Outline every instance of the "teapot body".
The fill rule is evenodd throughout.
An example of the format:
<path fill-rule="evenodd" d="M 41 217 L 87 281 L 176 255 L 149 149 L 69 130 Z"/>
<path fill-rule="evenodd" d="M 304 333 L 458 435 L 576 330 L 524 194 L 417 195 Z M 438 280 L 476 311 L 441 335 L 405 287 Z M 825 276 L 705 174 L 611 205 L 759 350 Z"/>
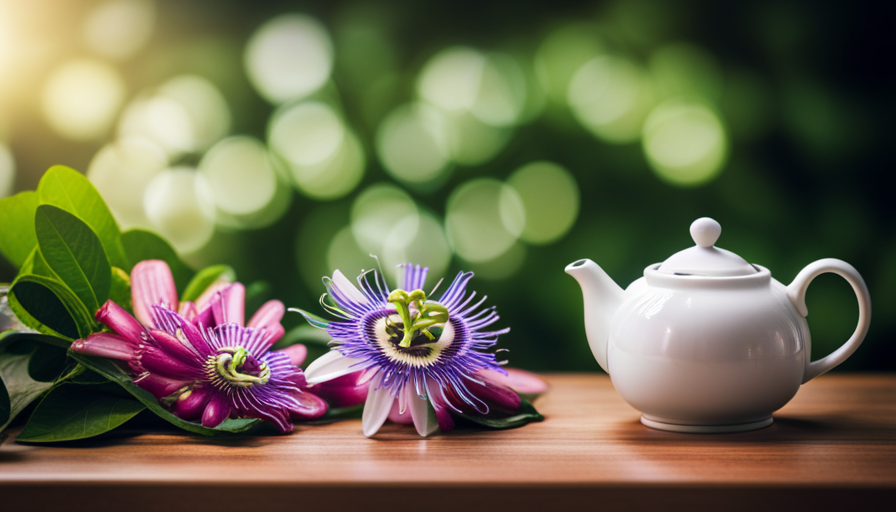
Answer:
<path fill-rule="evenodd" d="M 690 432 L 720 432 L 749 430 L 770 424 L 772 412 L 782 407 L 795 395 L 803 381 L 810 355 L 810 336 L 807 323 L 788 295 L 786 287 L 772 278 L 768 270 L 760 267 L 757 274 L 722 279 L 661 274 L 652 266 L 645 269 L 645 276 L 632 283 L 625 292 L 625 299 L 612 319 L 607 347 L 607 361 L 611 378 L 622 398 L 642 413 L 645 424 L 666 430 Z"/>

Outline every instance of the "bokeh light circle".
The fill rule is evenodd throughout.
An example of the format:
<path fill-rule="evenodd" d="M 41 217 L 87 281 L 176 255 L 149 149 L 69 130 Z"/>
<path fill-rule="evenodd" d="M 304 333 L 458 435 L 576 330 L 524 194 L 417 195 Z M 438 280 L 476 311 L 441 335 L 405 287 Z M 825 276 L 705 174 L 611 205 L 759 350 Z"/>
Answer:
<path fill-rule="evenodd" d="M 304 97 L 318 90 L 329 78 L 333 63 L 333 46 L 327 30 L 316 20 L 308 16 L 297 14 L 286 14 L 273 19 L 265 23 L 251 37 L 245 51 L 244 62 L 250 81 L 262 97 L 274 104 Z"/>
<path fill-rule="evenodd" d="M 118 127 L 118 134 L 120 138 L 145 138 L 159 145 L 172 161 L 197 147 L 197 140 L 194 123 L 189 112 L 181 103 L 172 98 L 164 96 L 152 96 L 144 94 L 133 100 L 126 108 L 121 117 Z"/>
<path fill-rule="evenodd" d="M 186 167 L 174 167 L 158 173 L 148 185 L 144 195 L 144 207 L 148 218 L 154 230 L 167 240 L 179 253 L 193 253 L 207 244 L 214 234 L 215 222 L 215 205 L 212 191 L 204 176 L 194 169 Z"/>
<path fill-rule="evenodd" d="M 271 163 L 266 149 L 259 141 L 250 137 L 241 136 L 223 139 L 206 153 L 199 164 L 199 170 L 205 177 L 211 189 L 215 204 L 218 210 L 233 215 L 247 215 L 261 210 L 273 200 L 277 186 L 277 177 Z"/>
<path fill-rule="evenodd" d="M 572 227 L 578 215 L 580 203 L 580 195 L 578 186 L 572 174 L 562 167 L 552 162 L 534 162 L 521 167 L 508 178 L 507 184 L 515 190 L 522 202 L 525 212 L 525 227 L 520 236 L 523 241 L 533 244 L 550 244 L 565 235 Z"/>
<path fill-rule="evenodd" d="M 489 178 L 479 178 L 460 185 L 451 195 L 447 203 L 445 225 L 448 238 L 455 252 L 464 259 L 473 263 L 489 261 L 500 256 L 512 246 L 522 232 L 525 226 L 525 209 L 521 199 L 514 189 L 499 181 Z"/>
<path fill-rule="evenodd" d="M 151 0 L 110 0 L 99 4 L 88 13 L 83 26 L 83 35 L 88 47 L 103 56 L 115 59 L 123 59 L 131 56 L 145 46 L 152 34 L 155 22 L 155 3 Z"/>
<path fill-rule="evenodd" d="M 608 142 L 623 143 L 634 141 L 640 136 L 642 126 L 651 105 L 650 85 L 645 72 L 637 65 L 624 58 L 612 56 L 601 56 L 586 62 L 575 74 L 569 85 L 568 100 L 573 113 L 582 124 L 597 137 Z"/>
<path fill-rule="evenodd" d="M 123 79 L 113 67 L 99 61 L 83 59 L 68 62 L 56 69 L 50 76 L 44 86 L 42 96 L 42 107 L 44 116 L 52 128 L 61 136 L 75 140 L 89 140 L 103 135 L 110 127 L 124 99 L 125 87 Z"/>
<path fill-rule="evenodd" d="M 12 153 L 4 143 L 0 142 L 0 199 L 11 194 L 15 180 L 15 162 Z"/>
<path fill-rule="evenodd" d="M 381 254 L 387 239 L 391 237 L 403 246 L 409 244 L 417 234 L 420 216 L 417 205 L 407 192 L 394 185 L 380 182 L 369 187 L 359 194 L 352 204 L 351 213 L 351 228 L 358 245 L 365 251 L 376 254 Z M 400 233 L 404 233 L 403 239 L 400 234 L 393 233 L 398 223 L 403 223 Z"/>
<path fill-rule="evenodd" d="M 384 270 L 388 275 L 391 269 L 392 283 L 400 282 L 401 271 L 395 267 L 404 263 L 412 263 L 428 267 L 431 281 L 426 284 L 431 288 L 439 278 L 444 277 L 449 280 L 451 276 L 444 276 L 452 257 L 452 252 L 441 223 L 437 218 L 427 212 L 421 212 L 420 217 L 408 216 L 395 224 L 390 234 L 385 240 L 382 262 L 384 266 Z M 408 238 L 408 233 L 413 233 L 413 237 Z"/>
<path fill-rule="evenodd" d="M 449 168 L 450 160 L 446 121 L 442 113 L 429 105 L 419 103 L 400 107 L 389 114 L 379 127 L 376 134 L 376 148 L 379 159 L 388 173 L 400 181 L 416 185 L 426 185 L 439 179 Z"/>
<path fill-rule="evenodd" d="M 450 111 L 471 109 L 476 101 L 486 61 L 482 53 L 474 49 L 466 47 L 452 47 L 439 52 L 428 61 L 421 72 L 417 87 L 418 94 L 421 98 L 438 107 Z"/>
<path fill-rule="evenodd" d="M 468 112 L 448 113 L 444 116 L 447 139 L 451 160 L 461 165 L 474 166 L 483 164 L 493 159 L 508 143 L 512 134 L 512 129 L 507 127 L 500 127 L 486 124 Z"/>
<path fill-rule="evenodd" d="M 293 163 L 287 164 L 290 174 L 297 189 L 304 195 L 311 198 L 321 200 L 333 200 L 344 196 L 351 192 L 360 182 L 363 177 L 366 165 L 366 156 L 363 148 L 357 136 L 349 130 L 345 130 L 341 145 L 337 149 L 329 158 L 313 165 L 300 165 Z"/>
<path fill-rule="evenodd" d="M 720 66 L 713 56 L 703 48 L 687 43 L 676 43 L 661 47 L 650 57 L 649 68 L 658 94 L 665 98 L 685 97 L 696 98 L 711 102 L 719 101 L 723 86 L 722 72 Z"/>
<path fill-rule="evenodd" d="M 728 152 L 727 131 L 720 117 L 711 109 L 704 104 L 673 100 L 660 105 L 653 110 L 645 123 L 643 133 L 643 147 L 649 163 L 658 176 L 669 183 L 680 186 L 698 186 L 713 180 L 721 171 L 726 161 Z"/>
<path fill-rule="evenodd" d="M 604 50 L 599 34 L 599 30 L 595 25 L 587 23 L 577 23 L 560 28 L 548 35 L 538 48 L 535 57 L 535 65 L 536 75 L 551 99 L 558 103 L 565 104 L 570 82 L 575 73 L 588 61 L 602 54 Z"/>
<path fill-rule="evenodd" d="M 230 110 L 224 96 L 217 87 L 208 80 L 202 77 L 194 75 L 181 75 L 168 80 L 158 88 L 157 94 L 162 97 L 170 98 L 178 102 L 186 111 L 191 121 L 194 143 L 187 148 L 190 151 L 202 151 L 225 136 L 230 130 L 231 119 Z"/>
<path fill-rule="evenodd" d="M 96 153 L 89 165 L 86 175 L 103 197 L 116 219 L 123 229 L 134 227 L 146 228 L 152 226 L 145 213 L 143 198 L 145 189 L 156 175 L 168 166 L 168 161 L 163 150 L 153 143 L 144 139 L 123 139 L 106 145 Z"/>
<path fill-rule="evenodd" d="M 286 106 L 274 114 L 269 127 L 268 138 L 271 149 L 291 164 L 302 166 L 313 166 L 332 158 L 343 144 L 345 129 L 340 118 L 330 106 L 321 102 L 309 101 Z"/>

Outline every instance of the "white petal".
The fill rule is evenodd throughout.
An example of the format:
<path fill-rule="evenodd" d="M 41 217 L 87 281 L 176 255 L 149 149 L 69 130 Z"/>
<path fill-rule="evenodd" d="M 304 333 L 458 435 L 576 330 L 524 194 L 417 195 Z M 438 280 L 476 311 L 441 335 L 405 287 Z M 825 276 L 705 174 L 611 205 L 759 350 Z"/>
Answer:
<path fill-rule="evenodd" d="M 306 379 L 309 384 L 315 384 L 327 381 L 361 370 L 361 366 L 353 366 L 364 360 L 343 356 L 338 350 L 331 350 L 313 361 L 304 372 Z"/>
<path fill-rule="evenodd" d="M 341 293 L 354 302 L 361 304 L 366 304 L 370 302 L 365 295 L 355 287 L 355 285 L 338 270 L 335 270 L 332 278 L 334 283 Z"/>
<path fill-rule="evenodd" d="M 364 435 L 369 437 L 374 435 L 381 427 L 387 419 L 393 405 L 395 397 L 390 393 L 389 389 L 385 387 L 377 389 L 382 379 L 381 374 L 378 374 L 371 383 L 369 388 L 368 395 L 363 411 L 362 420 L 362 428 Z"/>
<path fill-rule="evenodd" d="M 428 399 L 422 399 L 414 392 L 410 392 L 408 398 L 408 404 L 415 427 L 419 435 L 425 437 L 437 431 L 439 428 L 438 422 L 434 411 L 430 405 Z"/>

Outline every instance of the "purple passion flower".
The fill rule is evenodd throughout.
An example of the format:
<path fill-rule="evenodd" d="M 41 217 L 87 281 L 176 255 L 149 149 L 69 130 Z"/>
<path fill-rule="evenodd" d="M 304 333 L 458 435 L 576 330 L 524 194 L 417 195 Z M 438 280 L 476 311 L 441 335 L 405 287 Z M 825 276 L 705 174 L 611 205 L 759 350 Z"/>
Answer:
<path fill-rule="evenodd" d="M 362 388 L 367 387 L 362 423 L 364 435 L 373 436 L 389 417 L 400 423 L 412 422 L 421 436 L 427 436 L 438 430 L 448 431 L 454 428 L 452 414 L 490 416 L 513 415 L 520 407 L 522 398 L 514 391 L 500 383 L 488 373 L 507 376 L 491 349 L 508 329 L 484 330 L 499 319 L 494 307 L 480 309 L 486 298 L 474 301 L 476 292 L 466 293 L 466 285 L 474 274 L 461 272 L 436 301 L 429 299 L 423 289 L 428 269 L 408 264 L 404 268 L 402 288 L 391 290 L 376 271 L 363 272 L 357 279 L 358 288 L 337 269 L 332 278 L 323 279 L 327 292 L 321 299 L 322 306 L 340 320 L 329 322 L 297 308 L 313 326 L 326 330 L 332 338 L 331 351 L 314 361 L 306 370 L 306 377 L 312 389 L 328 399 L 334 397 L 347 406 Z"/>
<path fill-rule="evenodd" d="M 216 427 L 229 417 L 262 419 L 275 425 L 283 432 L 292 431 L 294 420 L 319 418 L 327 411 L 326 401 L 304 390 L 307 382 L 299 366 L 307 353 L 303 346 L 294 346 L 281 351 L 269 351 L 271 345 L 284 334 L 280 322 L 285 308 L 280 301 L 268 301 L 244 324 L 244 287 L 239 283 L 215 283 L 195 302 L 186 302 L 179 305 L 173 278 L 166 263 L 156 260 L 147 260 L 134 267 L 131 277 L 133 307 L 136 319 L 110 299 L 96 314 L 96 319 L 113 331 L 93 334 L 72 344 L 72 351 L 124 361 L 135 384 L 150 392 L 175 415 L 187 421 L 200 421 L 203 426 Z"/>

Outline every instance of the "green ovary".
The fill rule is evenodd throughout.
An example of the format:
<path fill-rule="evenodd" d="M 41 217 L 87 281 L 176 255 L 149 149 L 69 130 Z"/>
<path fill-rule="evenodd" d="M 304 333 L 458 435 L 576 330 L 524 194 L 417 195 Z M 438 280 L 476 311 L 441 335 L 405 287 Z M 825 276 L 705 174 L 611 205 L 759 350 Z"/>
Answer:
<path fill-rule="evenodd" d="M 409 292 L 401 289 L 397 289 L 391 292 L 387 300 L 394 305 L 403 325 L 403 337 L 398 347 L 406 348 L 410 347 L 415 334 L 419 331 L 431 341 L 437 338 L 428 330 L 432 327 L 444 325 L 449 320 L 449 311 L 441 304 L 434 301 L 427 301 L 425 292 L 419 289 Z M 394 325 L 389 327 L 395 329 Z"/>

